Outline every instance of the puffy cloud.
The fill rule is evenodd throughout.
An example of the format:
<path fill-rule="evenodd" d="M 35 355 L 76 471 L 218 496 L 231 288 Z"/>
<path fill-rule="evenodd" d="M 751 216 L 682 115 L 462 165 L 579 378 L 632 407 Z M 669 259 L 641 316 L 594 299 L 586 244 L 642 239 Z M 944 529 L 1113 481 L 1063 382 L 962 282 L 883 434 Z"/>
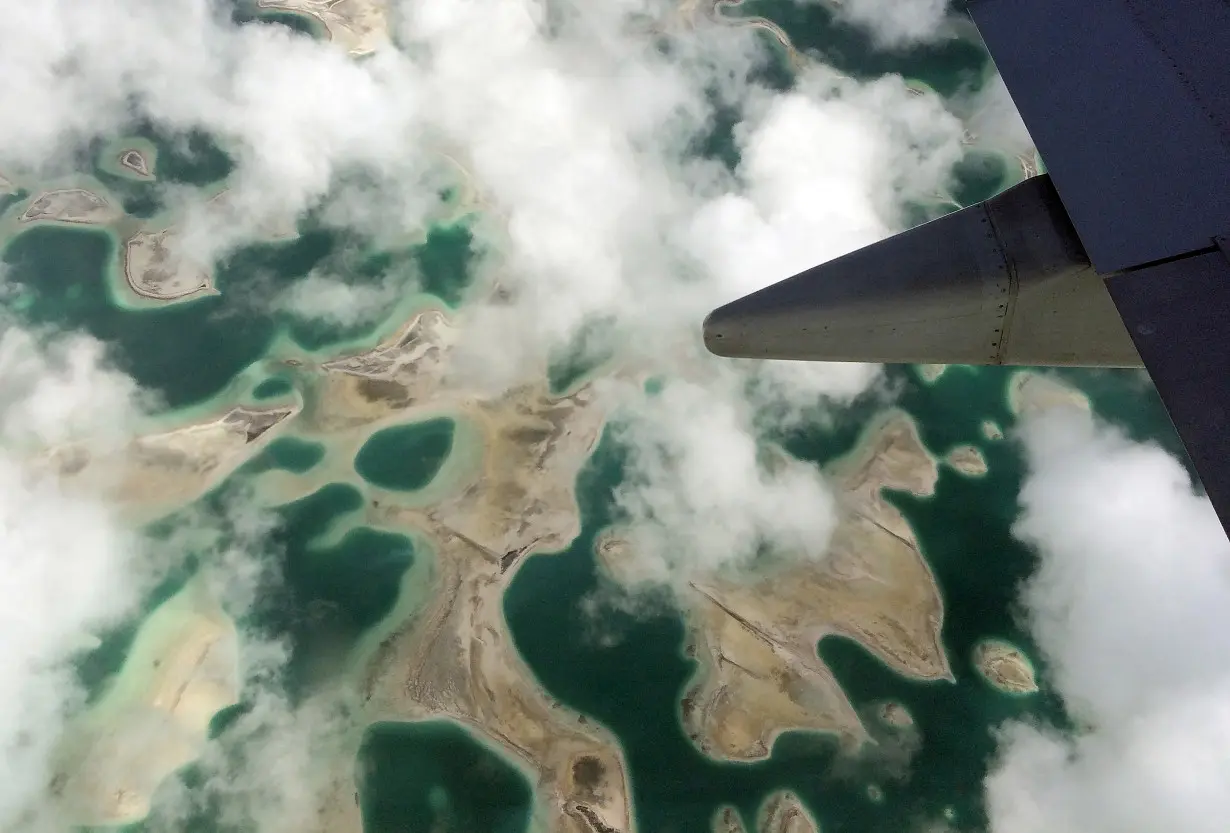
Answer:
<path fill-rule="evenodd" d="M 729 374 L 704 384 L 670 379 L 655 393 L 635 401 L 615 430 L 628 451 L 627 478 L 617 491 L 616 502 L 626 519 L 630 545 L 616 574 L 620 581 L 675 586 L 699 574 L 746 565 L 765 547 L 791 558 L 822 559 L 836 521 L 834 497 L 817 468 L 784 455 L 774 455 L 759 446 L 752 426 L 752 408 L 718 384 L 739 384 L 738 376 Z"/>
<path fill-rule="evenodd" d="M 879 44 L 885 47 L 901 47 L 932 40 L 943 33 L 948 14 L 949 0 L 822 0 L 833 4 L 839 17 L 868 30 Z"/>
<path fill-rule="evenodd" d="M 389 277 L 375 283 L 357 283 L 315 272 L 297 281 L 281 294 L 277 306 L 300 320 L 315 321 L 343 327 L 369 323 L 379 320 L 387 314 L 389 307 L 406 288 Z"/>
<path fill-rule="evenodd" d="M 34 472 L 27 455 L 36 444 L 72 440 L 91 448 L 113 442 L 137 414 L 136 389 L 131 380 L 106 366 L 100 346 L 87 338 L 40 338 L 11 324 L 0 337 L 0 537 L 0 655 L 0 755 L 4 761 L 0 783 L 0 826 L 13 830 L 19 819 L 28 824 L 50 779 L 49 763 L 67 717 L 82 700 L 69 661 L 90 644 L 94 633 L 125 615 L 139 594 L 144 576 L 140 541 L 128 531 L 104 500 L 64 492 L 54 477 Z"/>
<path fill-rule="evenodd" d="M 1030 627 L 1047 660 L 1050 679 L 1079 727 L 1073 737 L 1025 725 L 1010 726 L 1004 731 L 1002 757 L 986 784 L 993 831 L 1150 833 L 1173 829 L 1208 831 L 1221 829 L 1230 778 L 1230 668 L 1223 661 L 1225 634 L 1230 625 L 1230 547 L 1208 500 L 1194 492 L 1184 467 L 1158 447 L 1135 443 L 1081 411 L 1061 409 L 1029 421 L 1021 432 L 1031 471 L 1022 489 L 1017 535 L 1037 548 L 1042 561 L 1021 595 Z"/>

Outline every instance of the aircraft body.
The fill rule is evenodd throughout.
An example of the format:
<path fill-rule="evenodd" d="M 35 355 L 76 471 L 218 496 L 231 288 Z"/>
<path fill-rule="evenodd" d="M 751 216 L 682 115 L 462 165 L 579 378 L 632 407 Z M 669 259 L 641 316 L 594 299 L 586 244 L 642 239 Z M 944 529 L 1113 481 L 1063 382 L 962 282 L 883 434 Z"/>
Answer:
<path fill-rule="evenodd" d="M 967 7 L 1048 169 L 999 195 L 801 273 L 713 311 L 704 323 L 705 344 L 717 355 L 742 358 L 877 362 L 1140 367 L 1148 370 L 1224 527 L 1230 532 L 1230 0 L 969 0 Z"/>

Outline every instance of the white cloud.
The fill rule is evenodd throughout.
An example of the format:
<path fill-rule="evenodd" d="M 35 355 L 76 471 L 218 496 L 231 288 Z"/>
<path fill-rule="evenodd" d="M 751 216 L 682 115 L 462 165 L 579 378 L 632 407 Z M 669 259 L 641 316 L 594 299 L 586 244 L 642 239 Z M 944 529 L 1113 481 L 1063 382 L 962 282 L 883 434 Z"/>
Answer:
<path fill-rule="evenodd" d="M 90 644 L 91 635 L 125 615 L 138 596 L 143 580 L 140 540 L 128 533 L 105 501 L 63 492 L 54 477 L 34 473 L 21 453 L 33 442 L 79 441 L 89 448 L 113 442 L 136 414 L 135 387 L 125 376 L 105 367 L 99 345 L 83 337 L 49 340 L 46 344 L 11 323 L 0 339 L 0 508 L 0 670 L 0 826 L 13 830 L 19 819 L 28 824 L 50 779 L 49 762 L 67 715 L 77 707 L 82 696 L 68 663 L 73 655 Z"/>
<path fill-rule="evenodd" d="M 148 398 L 142 396 L 132 379 L 106 365 L 103 344 L 86 335 L 58 335 L 27 330 L 8 320 L 0 309 L 0 361 L 0 435 L 7 446 L 42 447 L 80 440 L 95 445 L 113 443 L 123 438 Z"/>
<path fill-rule="evenodd" d="M 868 30 L 881 46 L 889 48 L 898 48 L 933 40 L 944 33 L 947 19 L 949 0 L 821 0 L 833 4 L 838 17 Z"/>
<path fill-rule="evenodd" d="M 406 288 L 387 276 L 378 283 L 351 283 L 339 278 L 315 272 L 297 281 L 281 294 L 277 304 L 281 309 L 302 320 L 319 322 L 345 327 L 376 322 L 387 315 L 389 307 Z"/>
<path fill-rule="evenodd" d="M 751 424 L 752 408 L 715 385 L 737 383 L 731 374 L 705 384 L 668 380 L 658 393 L 641 398 L 616 430 L 629 452 L 627 479 L 616 492 L 616 502 L 626 517 L 631 546 L 626 554 L 635 564 L 621 564 L 617 576 L 626 582 L 675 585 L 699 574 L 746 565 L 763 545 L 791 558 L 822 559 L 836 521 L 834 498 L 817 468 L 784 456 L 770 464 L 763 456 Z"/>
<path fill-rule="evenodd" d="M 972 94 L 952 101 L 953 111 L 961 116 L 968 128 L 977 138 L 979 143 L 1005 152 L 1022 153 L 1034 149 L 1034 143 L 1001 76 L 997 72 L 985 80 L 981 88 Z"/>
<path fill-rule="evenodd" d="M 1007 727 L 1003 740 L 1002 758 L 987 783 L 989 813 L 995 833 L 1152 833 L 1177 829 L 1197 832 L 1223 829 L 1230 779 L 1230 667 L 1224 662 L 1225 636 L 1230 627 L 1230 546 L 1207 499 L 1193 493 L 1185 468 L 1158 447 L 1133 443 L 1084 412 L 1062 410 L 1029 421 L 1021 431 L 1031 470 L 1021 492 L 1022 514 L 1015 532 L 1038 549 L 1042 563 L 1022 593 L 1029 623 L 1048 664 L 1050 679 L 1081 728 L 1073 739 L 1024 725 Z"/>

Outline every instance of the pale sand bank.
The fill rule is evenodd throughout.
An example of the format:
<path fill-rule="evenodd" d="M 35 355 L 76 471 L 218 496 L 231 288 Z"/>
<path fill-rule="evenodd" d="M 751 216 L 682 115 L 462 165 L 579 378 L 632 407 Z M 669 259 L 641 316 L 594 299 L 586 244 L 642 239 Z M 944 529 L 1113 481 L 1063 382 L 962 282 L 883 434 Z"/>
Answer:
<path fill-rule="evenodd" d="M 819 825 L 796 794 L 788 790 L 782 790 L 771 795 L 762 805 L 758 814 L 757 825 L 757 833 L 819 833 Z"/>
<path fill-rule="evenodd" d="M 109 200 L 92 191 L 81 188 L 68 188 L 44 192 L 32 200 L 19 219 L 19 223 L 54 222 L 75 225 L 105 225 L 119 218 L 124 213 Z"/>
<path fill-rule="evenodd" d="M 1091 402 L 1085 394 L 1053 375 L 1028 370 L 1018 372 L 1013 375 L 1008 386 L 1008 403 L 1011 410 L 1018 417 L 1039 413 L 1057 408 L 1075 408 L 1087 411 L 1092 411 Z"/>
<path fill-rule="evenodd" d="M 996 421 L 988 419 L 982 421 L 980 426 L 982 434 L 987 440 L 994 441 L 998 441 L 1004 439 L 1004 434 L 1002 429 Z"/>
<path fill-rule="evenodd" d="M 325 28 L 331 41 L 336 42 L 352 55 L 366 55 L 389 42 L 388 0 L 258 0 L 257 5 L 263 9 L 286 11 L 310 16 L 320 22 Z"/>
<path fill-rule="evenodd" d="M 134 149 L 128 149 L 121 152 L 118 158 L 118 165 L 130 171 L 142 179 L 153 179 L 153 166 L 141 151 Z"/>
<path fill-rule="evenodd" d="M 921 496 L 932 494 L 939 474 L 936 461 L 923 447 L 910 417 L 893 410 L 872 425 L 855 451 L 832 467 L 831 476 L 839 496 L 840 518 L 825 562 L 785 565 L 764 576 L 732 580 L 714 576 L 692 581 L 693 598 L 684 600 L 689 624 L 690 650 L 701 664 L 684 695 L 681 707 L 684 729 L 704 752 L 722 759 L 747 761 L 767 758 L 775 738 L 785 730 L 804 729 L 833 733 L 851 750 L 869 739 L 863 724 L 826 664 L 816 655 L 815 644 L 826 634 L 840 634 L 860 642 L 896 672 L 919 680 L 953 680 L 940 635 L 944 611 L 940 592 L 905 519 L 880 494 L 882 488 L 905 490 Z M 613 530 L 599 540 L 597 556 L 605 568 L 617 574 L 626 545 Z"/>
<path fill-rule="evenodd" d="M 197 758 L 206 741 L 209 722 L 218 711 L 239 701 L 238 636 L 234 626 L 201 584 L 193 581 L 149 615 L 142 624 L 121 669 L 100 701 L 68 730 L 59 771 L 53 783 L 67 816 L 78 824 L 118 825 L 137 822 L 149 814 L 151 797 L 164 778 Z"/>
<path fill-rule="evenodd" d="M 945 372 L 949 369 L 949 365 L 945 364 L 920 364 L 915 366 L 920 380 L 927 384 L 933 384 L 938 381 Z"/>
<path fill-rule="evenodd" d="M 142 136 L 123 136 L 110 140 L 103 145 L 97 158 L 98 167 L 107 173 L 132 181 L 141 182 L 150 182 L 156 179 L 157 172 L 158 152 L 157 146 L 150 140 Z"/>
<path fill-rule="evenodd" d="M 194 262 L 180 251 L 178 231 L 172 227 L 158 231 L 140 231 L 132 235 L 124 244 L 121 256 L 123 273 L 129 287 L 140 296 L 153 300 L 174 301 L 209 294 L 216 294 L 211 268 Z"/>
<path fill-rule="evenodd" d="M 142 524 L 196 499 L 223 480 L 280 434 L 282 425 L 299 411 L 298 404 L 262 409 L 237 407 L 199 422 L 156 433 L 142 435 L 115 447 L 99 450 L 76 444 L 52 448 L 30 461 L 35 471 L 53 471 L 65 488 L 106 495 L 109 502 L 119 507 L 129 522 Z"/>
<path fill-rule="evenodd" d="M 996 688 L 1005 693 L 1019 695 L 1030 694 L 1038 690 L 1035 672 L 1032 663 L 1022 650 L 1006 641 L 998 639 L 985 639 L 978 642 L 973 649 L 972 659 L 974 666 L 982 678 Z"/>
<path fill-rule="evenodd" d="M 984 455 L 975 445 L 961 445 L 952 448 L 946 456 L 945 461 L 951 468 L 968 477 L 982 477 L 988 473 L 988 465 Z"/>
<path fill-rule="evenodd" d="M 877 708 L 877 715 L 882 723 L 895 729 L 907 729 L 914 725 L 913 717 L 904 705 L 895 701 L 886 701 Z"/>

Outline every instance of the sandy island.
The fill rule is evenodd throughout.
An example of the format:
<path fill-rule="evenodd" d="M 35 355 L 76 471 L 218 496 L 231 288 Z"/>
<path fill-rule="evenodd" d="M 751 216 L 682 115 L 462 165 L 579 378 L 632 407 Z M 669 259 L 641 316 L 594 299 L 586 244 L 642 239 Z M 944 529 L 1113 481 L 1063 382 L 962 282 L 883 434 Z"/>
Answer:
<path fill-rule="evenodd" d="M 960 445 L 951 449 L 945 458 L 946 464 L 963 475 L 970 477 L 981 477 L 987 474 L 989 470 L 985 457 L 979 448 L 972 445 Z"/>
<path fill-rule="evenodd" d="M 613 736 L 550 699 L 535 681 L 511 643 L 502 609 L 503 592 L 526 555 L 563 548 L 580 530 L 574 491 L 576 478 L 600 436 L 604 418 L 587 389 L 559 401 L 549 398 L 543 386 L 523 387 L 495 401 L 475 403 L 468 417 L 484 427 L 484 466 L 472 484 L 427 510 L 385 505 L 370 508 L 371 519 L 380 525 L 417 528 L 427 533 L 435 548 L 436 573 L 426 607 L 383 640 L 366 665 L 363 687 L 370 720 L 416 720 L 439 717 L 455 718 L 496 742 L 537 777 L 537 796 L 549 830 L 588 833 L 630 830 L 631 818 L 623 753 Z"/>
<path fill-rule="evenodd" d="M 1033 665 L 1023 651 L 1010 643 L 1000 639 L 985 639 L 978 642 L 973 649 L 972 660 L 975 668 L 983 679 L 997 689 L 1007 694 L 1024 695 L 1036 692 L 1038 688 Z"/>
<path fill-rule="evenodd" d="M 720 805 L 715 812 L 711 822 L 712 833 L 745 833 L 746 829 L 738 810 L 730 805 Z"/>
<path fill-rule="evenodd" d="M 999 424 L 993 420 L 988 419 L 982 421 L 980 428 L 983 435 L 987 440 L 994 441 L 1002 440 L 1005 437 L 1003 431 Z"/>
<path fill-rule="evenodd" d="M 443 381 L 448 365 L 448 354 L 458 335 L 442 310 L 430 309 L 417 313 L 391 338 L 365 353 L 324 362 L 320 366 L 324 376 L 306 417 L 315 429 L 328 434 L 395 417 L 403 420 L 406 410 L 422 406 L 454 407 L 469 399 L 463 393 L 445 390 Z"/>
<path fill-rule="evenodd" d="M 775 738 L 785 730 L 806 729 L 834 733 L 851 752 L 871 739 L 856 712 L 814 647 L 823 635 L 838 634 L 858 641 L 899 674 L 922 680 L 954 680 L 940 637 L 944 609 L 939 590 L 905 518 L 880 496 L 882 487 L 903 490 L 922 496 L 932 494 L 938 477 L 937 463 L 922 445 L 912 420 L 901 411 L 892 411 L 871 427 L 856 451 L 833 466 L 830 473 L 839 494 L 839 520 L 826 561 L 782 567 L 763 577 L 728 580 L 714 577 L 692 581 L 693 598 L 684 600 L 690 633 L 688 649 L 700 665 L 681 702 L 684 729 L 703 751 L 721 759 L 746 761 L 767 758 Z M 623 549 L 601 539 L 597 556 L 605 565 Z"/>
<path fill-rule="evenodd" d="M 896 729 L 908 729 L 914 725 L 913 717 L 904 705 L 895 701 L 886 701 L 877 708 L 877 716 L 884 725 Z"/>
<path fill-rule="evenodd" d="M 915 366 L 920 380 L 927 384 L 933 384 L 939 380 L 948 369 L 950 365 L 944 364 L 920 364 Z"/>
<path fill-rule="evenodd" d="M 193 582 L 159 607 L 143 621 L 122 667 L 99 702 L 76 721 L 67 731 L 50 791 L 60 799 L 60 812 L 75 825 L 116 825 L 136 823 L 149 815 L 152 797 L 159 784 L 174 771 L 197 758 L 206 742 L 209 723 L 218 711 L 239 701 L 238 636 L 234 625 L 200 583 Z"/>
<path fill-rule="evenodd" d="M 1091 411 L 1092 406 L 1088 397 L 1076 388 L 1066 383 L 1056 376 L 1035 371 L 1019 371 L 1012 376 L 1008 386 L 1008 404 L 1013 414 L 1019 417 L 1052 409 L 1065 407 Z"/>
<path fill-rule="evenodd" d="M 43 193 L 33 200 L 19 218 L 19 222 L 26 223 L 49 221 L 81 225 L 100 225 L 109 223 L 121 216 L 122 212 L 104 198 L 88 190 L 77 188 L 69 188 L 50 191 Z"/>
<path fill-rule="evenodd" d="M 117 165 L 143 179 L 154 179 L 153 165 L 139 149 L 129 148 L 121 151 L 117 158 Z"/>
<path fill-rule="evenodd" d="M 760 16 L 749 16 L 743 17 L 725 14 L 726 9 L 739 6 L 744 0 L 717 0 L 711 4 L 705 0 L 695 0 L 701 3 L 702 12 L 707 10 L 709 19 L 718 24 L 734 28 L 746 27 L 759 29 L 771 35 L 785 49 L 789 63 L 796 71 L 806 67 L 808 60 L 793 44 L 792 40 L 783 28 L 770 19 Z M 688 14 L 695 14 L 695 3 L 690 3 L 684 7 Z"/>
<path fill-rule="evenodd" d="M 196 295 L 215 293 L 212 270 L 191 262 L 178 252 L 177 229 L 168 228 L 160 231 L 141 231 L 130 237 L 122 248 L 122 269 L 129 287 L 140 296 L 154 300 L 173 301 Z"/>
<path fill-rule="evenodd" d="M 794 792 L 787 790 L 782 790 L 771 795 L 762 805 L 758 814 L 757 827 L 758 833 L 819 833 L 819 825 Z"/>
<path fill-rule="evenodd" d="M 106 494 L 108 499 L 122 508 L 130 522 L 149 520 L 198 498 L 238 468 L 281 432 L 275 429 L 298 412 L 298 405 L 261 409 L 236 407 L 219 416 L 164 432 L 142 435 L 119 447 L 100 452 L 77 444 L 52 448 L 34 460 L 35 470 L 51 468 L 65 487 Z"/>

